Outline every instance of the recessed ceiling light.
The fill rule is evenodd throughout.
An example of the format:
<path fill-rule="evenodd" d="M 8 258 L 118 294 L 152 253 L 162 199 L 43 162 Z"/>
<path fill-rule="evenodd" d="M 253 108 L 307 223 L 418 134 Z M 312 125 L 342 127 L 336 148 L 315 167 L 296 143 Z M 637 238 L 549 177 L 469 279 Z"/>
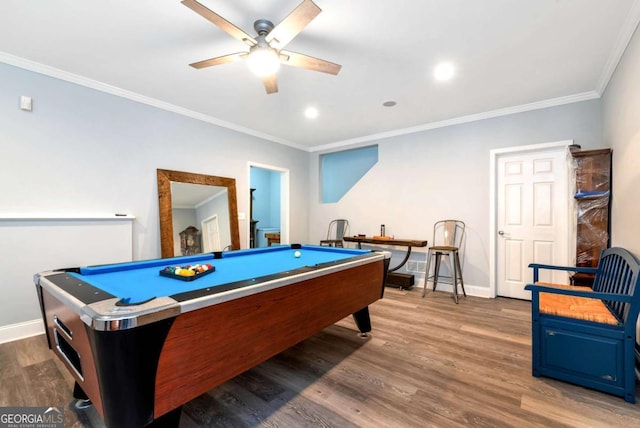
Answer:
<path fill-rule="evenodd" d="M 387 101 L 383 103 L 383 106 L 388 107 L 392 107 L 396 105 L 397 103 L 397 102 L 390 100 L 391 101 Z"/>
<path fill-rule="evenodd" d="M 451 79 L 455 73 L 454 66 L 448 62 L 444 62 L 437 65 L 434 70 L 434 76 L 436 80 L 441 81 L 446 81 Z"/>
<path fill-rule="evenodd" d="M 314 119 L 318 117 L 319 111 L 314 107 L 310 107 L 306 108 L 304 113 L 305 117 L 309 118 L 310 119 Z"/>

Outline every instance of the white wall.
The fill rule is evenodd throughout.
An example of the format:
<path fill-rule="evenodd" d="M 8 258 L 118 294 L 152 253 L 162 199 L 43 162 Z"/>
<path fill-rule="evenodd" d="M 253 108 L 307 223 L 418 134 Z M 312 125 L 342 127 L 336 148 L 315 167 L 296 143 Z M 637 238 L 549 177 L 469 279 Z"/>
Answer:
<path fill-rule="evenodd" d="M 156 168 L 160 168 L 231 177 L 237 181 L 239 211 L 248 214 L 249 206 L 248 161 L 290 169 L 291 178 L 291 241 L 306 242 L 308 230 L 308 153 L 91 89 L 0 63 L 0 204 L 0 213 L 129 213 L 136 217 L 133 227 L 133 259 L 158 258 L 160 253 Z M 15 305 L 12 299 L 20 297 L 19 287 L 34 288 L 32 283 L 19 284 L 7 283 L 0 278 L 0 286 L 3 296 L 0 306 L 1 319 L 0 326 L 34 319 L 40 316 L 35 291 L 29 303 L 30 311 L 17 311 L 25 302 Z M 33 112 L 19 110 L 20 95 L 33 97 Z M 248 224 L 240 220 L 242 247 L 248 247 Z M 15 254 L 16 260 L 38 257 L 38 248 L 27 254 Z M 10 266 L 15 260 L 3 259 L 2 266 Z"/>
<path fill-rule="evenodd" d="M 603 96 L 603 118 L 604 142 L 613 149 L 612 210 L 611 224 L 612 228 L 612 245 L 626 248 L 640 258 L 640 119 L 640 32 L 637 28 L 635 33 L 624 54 Z"/>
<path fill-rule="evenodd" d="M 0 219 L 0 258 L 2 265 L 2 278 L 0 282 L 0 289 L 7 297 L 2 299 L 0 305 L 0 343 L 24 336 L 40 333 L 44 331 L 40 317 L 22 318 L 17 326 L 15 314 L 32 314 L 37 302 L 36 288 L 33 283 L 34 273 L 75 266 L 114 263 L 132 260 L 132 218 L 111 216 L 103 218 L 32 218 Z M 94 242 L 101 242 L 95 246 Z"/>
<path fill-rule="evenodd" d="M 571 140 L 585 148 L 602 147 L 601 108 L 600 99 L 442 128 L 398 137 L 379 140 L 379 161 L 339 202 L 332 204 L 320 204 L 318 160 L 319 153 L 312 153 L 310 188 L 310 239 L 317 242 L 325 233 L 329 221 L 334 218 L 346 218 L 350 220 L 351 233 L 378 234 L 382 222 L 386 227 L 386 233 L 399 238 L 432 240 L 432 226 L 438 219 L 455 218 L 465 221 L 467 238 L 463 268 L 465 283 L 472 287 L 489 288 L 489 204 L 490 150 L 513 146 Z M 410 261 L 425 261 L 426 249 L 416 249 Z M 392 264 L 396 264 L 404 252 L 396 250 Z"/>

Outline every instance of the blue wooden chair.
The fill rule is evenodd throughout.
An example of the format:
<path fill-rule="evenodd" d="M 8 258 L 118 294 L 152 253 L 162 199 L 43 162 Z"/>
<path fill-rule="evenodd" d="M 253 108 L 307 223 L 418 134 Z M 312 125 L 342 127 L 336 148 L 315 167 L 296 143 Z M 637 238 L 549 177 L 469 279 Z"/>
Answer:
<path fill-rule="evenodd" d="M 603 251 L 597 268 L 563 267 L 538 264 L 529 264 L 533 269 L 533 283 L 524 288 L 532 292 L 532 374 L 537 377 L 546 376 L 624 397 L 626 402 L 635 403 L 635 364 L 636 354 L 640 357 L 636 340 L 636 324 L 640 308 L 639 262 L 632 254 L 621 248 L 610 248 Z M 538 283 L 539 269 L 548 269 L 590 273 L 595 273 L 593 288 L 576 286 Z"/>

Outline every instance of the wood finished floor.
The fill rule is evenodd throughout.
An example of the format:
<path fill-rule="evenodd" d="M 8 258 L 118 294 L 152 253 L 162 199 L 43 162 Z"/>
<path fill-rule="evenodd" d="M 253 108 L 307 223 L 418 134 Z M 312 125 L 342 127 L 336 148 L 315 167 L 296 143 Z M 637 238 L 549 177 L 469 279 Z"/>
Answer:
<path fill-rule="evenodd" d="M 530 306 L 529 302 L 507 299 L 462 298 L 459 305 L 455 305 L 450 294 L 442 292 L 429 293 L 422 300 L 420 290 L 403 291 L 387 288 L 384 299 L 370 306 L 373 328 L 372 336 L 366 341 L 357 337 L 352 318 L 347 318 L 249 371 L 184 405 L 180 427 L 394 427 L 640 427 L 640 404 L 631 405 L 620 398 L 545 378 L 533 378 L 530 373 Z M 43 335 L 0 345 L 0 406 L 65 406 L 65 425 L 71 427 L 104 427 L 94 408 L 74 411 L 71 396 L 73 380 L 47 346 Z"/>

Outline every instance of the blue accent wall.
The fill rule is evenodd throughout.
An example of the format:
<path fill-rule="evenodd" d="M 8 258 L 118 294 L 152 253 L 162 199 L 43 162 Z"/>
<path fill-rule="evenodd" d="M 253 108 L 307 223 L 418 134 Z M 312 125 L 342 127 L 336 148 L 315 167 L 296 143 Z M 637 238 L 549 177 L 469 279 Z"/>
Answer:
<path fill-rule="evenodd" d="M 356 149 L 324 154 L 320 156 L 320 166 L 322 201 L 324 203 L 332 203 L 340 200 L 378 161 L 378 145 Z"/>

